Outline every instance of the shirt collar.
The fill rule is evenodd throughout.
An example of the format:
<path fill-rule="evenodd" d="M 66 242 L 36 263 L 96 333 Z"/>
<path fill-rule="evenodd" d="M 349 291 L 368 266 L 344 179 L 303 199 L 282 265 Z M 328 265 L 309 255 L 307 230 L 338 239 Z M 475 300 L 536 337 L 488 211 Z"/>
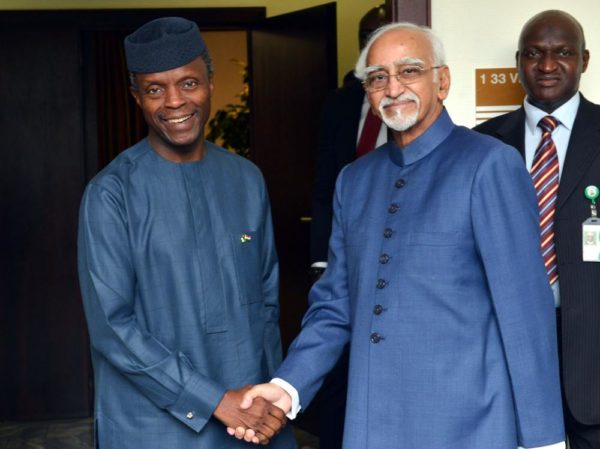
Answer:
<path fill-rule="evenodd" d="M 433 151 L 441 142 L 445 140 L 452 131 L 455 126 L 445 108 L 443 108 L 439 116 L 431 126 L 421 135 L 412 142 L 403 148 L 399 148 L 393 141 L 388 142 L 387 144 L 390 157 L 394 163 L 400 166 L 404 166 L 412 164 L 423 158 Z"/>
<path fill-rule="evenodd" d="M 580 102 L 580 94 L 578 92 L 566 102 L 550 114 L 540 109 L 533 105 L 526 99 L 523 104 L 526 115 L 526 122 L 529 133 L 534 134 L 536 131 L 539 121 L 546 115 L 551 115 L 559 120 L 560 124 L 571 131 Z"/>

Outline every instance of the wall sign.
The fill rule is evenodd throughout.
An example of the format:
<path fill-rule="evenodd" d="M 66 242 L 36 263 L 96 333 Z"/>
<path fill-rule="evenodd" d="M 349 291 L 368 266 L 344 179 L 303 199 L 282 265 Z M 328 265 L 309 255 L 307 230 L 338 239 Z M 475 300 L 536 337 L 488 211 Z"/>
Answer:
<path fill-rule="evenodd" d="M 521 106 L 525 95 L 525 93 L 519 81 L 516 68 L 493 68 L 489 69 L 475 69 L 476 98 L 476 122 L 478 124 L 490 118 L 515 110 Z"/>

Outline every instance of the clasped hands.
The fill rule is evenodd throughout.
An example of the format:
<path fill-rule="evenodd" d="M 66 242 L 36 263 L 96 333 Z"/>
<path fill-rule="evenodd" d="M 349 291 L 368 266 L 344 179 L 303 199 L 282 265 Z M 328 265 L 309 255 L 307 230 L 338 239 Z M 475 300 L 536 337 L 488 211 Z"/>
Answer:
<path fill-rule="evenodd" d="M 288 393 L 278 386 L 270 383 L 253 386 L 249 385 L 236 390 L 228 390 L 214 412 L 214 416 L 227 426 L 227 432 L 238 439 L 243 439 L 248 442 L 266 445 L 286 425 L 287 419 L 285 415 L 291 409 L 292 401 Z"/>

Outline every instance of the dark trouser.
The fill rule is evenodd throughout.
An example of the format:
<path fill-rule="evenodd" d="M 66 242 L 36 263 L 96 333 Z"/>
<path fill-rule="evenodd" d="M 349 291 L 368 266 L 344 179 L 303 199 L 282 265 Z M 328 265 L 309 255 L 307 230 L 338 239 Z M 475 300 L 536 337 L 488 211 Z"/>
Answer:
<path fill-rule="evenodd" d="M 600 449 L 600 425 L 594 425 L 590 426 L 578 422 L 572 414 L 570 410 L 564 394 L 564 388 L 562 394 L 563 409 L 565 424 L 565 428 L 568 438 L 570 449 Z M 562 356 L 560 348 L 562 348 L 562 341 L 561 322 L 560 309 L 557 309 L 557 330 L 559 353 L 559 360 L 561 368 L 561 382 L 562 380 Z"/>
<path fill-rule="evenodd" d="M 600 449 L 600 425 L 589 426 L 579 423 L 572 415 L 563 397 L 563 410 L 565 417 L 565 427 L 568 437 L 570 449 Z"/>
<path fill-rule="evenodd" d="M 320 440 L 319 449 L 341 449 L 342 445 L 346 402 L 348 369 L 349 355 L 349 348 L 347 344 L 344 350 L 338 361 L 326 378 L 320 392 L 321 398 L 319 414 L 320 419 L 319 438 Z"/>

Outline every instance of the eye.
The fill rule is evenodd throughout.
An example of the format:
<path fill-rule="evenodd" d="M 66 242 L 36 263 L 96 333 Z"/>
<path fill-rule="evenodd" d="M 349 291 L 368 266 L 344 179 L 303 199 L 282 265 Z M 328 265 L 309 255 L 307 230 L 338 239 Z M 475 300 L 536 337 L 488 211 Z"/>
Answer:
<path fill-rule="evenodd" d="M 522 56 L 526 58 L 536 58 L 540 57 L 541 54 L 542 53 L 535 49 L 527 49 L 522 52 Z"/>
<path fill-rule="evenodd" d="M 379 72 L 377 73 L 372 74 L 368 77 L 372 80 L 370 81 L 378 82 L 386 80 L 388 77 L 389 76 L 385 73 L 383 72 Z"/>
<path fill-rule="evenodd" d="M 389 77 L 387 73 L 383 72 L 377 72 L 370 74 L 367 78 L 367 84 L 368 86 L 377 87 L 383 87 L 387 84 L 387 80 Z"/>
<path fill-rule="evenodd" d="M 418 66 L 412 66 L 408 65 L 410 66 L 402 66 L 399 72 L 402 78 L 413 78 L 418 77 L 421 73 L 422 72 L 422 68 Z"/>
<path fill-rule="evenodd" d="M 183 82 L 182 87 L 185 89 L 193 89 L 199 85 L 198 81 L 190 79 Z"/>
<path fill-rule="evenodd" d="M 161 94 L 162 94 L 162 90 L 160 87 L 152 86 L 151 86 L 147 88 L 146 87 L 145 92 L 146 94 L 152 96 L 157 96 Z"/>
<path fill-rule="evenodd" d="M 574 53 L 568 48 L 565 48 L 561 49 L 557 52 L 560 57 L 569 57 L 573 55 Z"/>

